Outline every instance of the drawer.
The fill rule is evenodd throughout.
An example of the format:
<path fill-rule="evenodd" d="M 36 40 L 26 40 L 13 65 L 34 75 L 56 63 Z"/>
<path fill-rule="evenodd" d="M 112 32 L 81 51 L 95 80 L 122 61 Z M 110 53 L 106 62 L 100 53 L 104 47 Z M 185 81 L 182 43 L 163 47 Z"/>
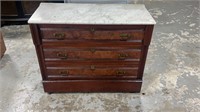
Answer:
<path fill-rule="evenodd" d="M 43 39 L 47 39 L 62 40 L 96 40 L 118 40 L 122 41 L 135 40 L 143 40 L 144 36 L 144 31 L 142 30 L 124 30 L 120 29 L 116 30 L 99 30 L 94 28 L 86 29 L 75 29 L 71 28 L 67 29 L 56 29 L 51 28 L 47 29 L 41 29 L 41 35 Z"/>
<path fill-rule="evenodd" d="M 141 49 L 143 45 L 141 41 L 91 41 L 87 40 L 89 41 L 75 40 L 61 40 L 63 41 L 57 40 L 43 40 L 42 42 L 42 46 L 44 49 L 51 48 L 57 48 L 55 49 L 59 48 L 74 47 L 124 47 L 139 48 Z"/>
<path fill-rule="evenodd" d="M 68 47 L 70 48 L 50 49 L 43 49 L 44 53 L 44 56 L 46 61 L 51 60 L 96 60 L 101 59 L 108 60 L 106 59 L 111 60 L 109 59 L 118 60 L 133 59 L 138 60 L 140 59 L 141 51 L 140 49 L 124 48 L 118 48 L 110 47 L 112 48 L 106 47 L 108 48 L 96 47 L 90 47 L 80 48 Z"/>
<path fill-rule="evenodd" d="M 78 67 L 83 66 L 87 68 L 91 68 L 89 67 L 94 66 L 96 68 L 105 68 L 110 67 L 114 68 L 129 67 L 138 67 L 139 63 L 139 61 L 137 60 L 132 61 L 122 60 L 78 60 L 80 61 L 72 60 L 60 60 L 58 61 L 46 61 L 45 64 L 46 67 L 59 67 L 57 68 L 62 67 Z"/>
<path fill-rule="evenodd" d="M 49 61 L 45 62 L 46 67 L 45 72 L 47 73 L 45 73 L 49 79 L 70 79 L 85 78 L 83 79 L 92 78 L 106 79 L 110 78 L 121 79 L 121 78 L 126 79 L 130 78 L 134 79 L 137 78 L 139 61 L 121 61 L 123 60 L 113 61 L 98 60 L 93 61 L 89 60 L 85 61 L 74 61 L 70 60 L 68 61 Z"/>
<path fill-rule="evenodd" d="M 57 68 L 51 67 L 46 69 L 46 73 L 49 79 L 50 78 L 66 78 L 84 77 L 89 77 L 93 78 L 95 77 L 97 78 L 103 76 L 105 78 L 110 77 L 112 77 L 110 76 L 119 78 L 121 77 L 125 77 L 129 76 L 136 79 L 138 70 L 137 68 L 129 68 L 131 67 L 123 68 L 96 68 L 93 66 L 90 67 L 73 67 L 61 68 Z"/>

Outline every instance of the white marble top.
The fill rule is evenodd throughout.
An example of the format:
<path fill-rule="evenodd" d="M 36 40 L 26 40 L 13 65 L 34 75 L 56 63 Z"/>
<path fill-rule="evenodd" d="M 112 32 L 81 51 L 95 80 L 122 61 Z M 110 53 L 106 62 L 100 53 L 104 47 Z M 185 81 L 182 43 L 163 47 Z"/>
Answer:
<path fill-rule="evenodd" d="M 84 4 L 64 3 L 41 3 L 37 10 L 34 13 L 28 21 L 28 23 L 33 24 L 85 24 L 104 24 L 102 25 L 116 24 L 123 25 L 121 24 L 130 25 L 137 25 L 150 24 L 154 24 L 156 23 L 145 7 L 144 5 L 140 4 Z"/>

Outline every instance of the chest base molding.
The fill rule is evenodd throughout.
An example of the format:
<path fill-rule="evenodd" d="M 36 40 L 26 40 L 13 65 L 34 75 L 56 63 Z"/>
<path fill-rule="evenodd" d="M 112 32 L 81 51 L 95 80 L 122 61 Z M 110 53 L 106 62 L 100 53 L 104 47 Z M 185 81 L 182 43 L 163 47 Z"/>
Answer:
<path fill-rule="evenodd" d="M 47 80 L 49 81 L 43 81 L 44 91 L 49 93 L 58 92 L 106 92 L 140 92 L 142 83 L 142 80 L 51 80 L 53 81 Z"/>

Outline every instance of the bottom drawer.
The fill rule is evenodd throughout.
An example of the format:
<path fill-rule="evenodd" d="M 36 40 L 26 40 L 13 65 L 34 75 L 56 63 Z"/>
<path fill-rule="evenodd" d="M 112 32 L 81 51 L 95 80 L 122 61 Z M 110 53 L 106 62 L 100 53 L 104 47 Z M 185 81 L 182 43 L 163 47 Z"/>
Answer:
<path fill-rule="evenodd" d="M 93 77 L 94 79 L 94 77 L 99 78 L 107 78 L 112 76 L 113 77 L 126 77 L 128 76 L 133 78 L 137 78 L 137 73 L 138 69 L 136 68 L 127 68 L 129 67 L 125 68 L 97 68 L 96 70 L 95 66 L 91 66 L 91 68 L 65 68 L 67 69 L 61 68 L 55 68 L 51 67 L 46 69 L 46 73 L 49 79 L 50 78 L 75 78 L 80 77 L 89 78 Z"/>

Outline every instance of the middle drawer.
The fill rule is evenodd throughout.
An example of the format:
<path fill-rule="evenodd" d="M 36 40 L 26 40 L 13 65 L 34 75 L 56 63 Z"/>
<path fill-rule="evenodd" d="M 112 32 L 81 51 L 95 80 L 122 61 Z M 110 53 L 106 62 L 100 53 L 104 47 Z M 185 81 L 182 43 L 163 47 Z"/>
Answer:
<path fill-rule="evenodd" d="M 97 60 L 101 59 L 106 60 L 139 60 L 141 55 L 141 50 L 139 49 L 128 48 L 108 47 L 88 47 L 82 48 L 68 47 L 66 48 L 52 48 L 44 49 L 44 53 L 45 61 L 60 60 Z"/>

